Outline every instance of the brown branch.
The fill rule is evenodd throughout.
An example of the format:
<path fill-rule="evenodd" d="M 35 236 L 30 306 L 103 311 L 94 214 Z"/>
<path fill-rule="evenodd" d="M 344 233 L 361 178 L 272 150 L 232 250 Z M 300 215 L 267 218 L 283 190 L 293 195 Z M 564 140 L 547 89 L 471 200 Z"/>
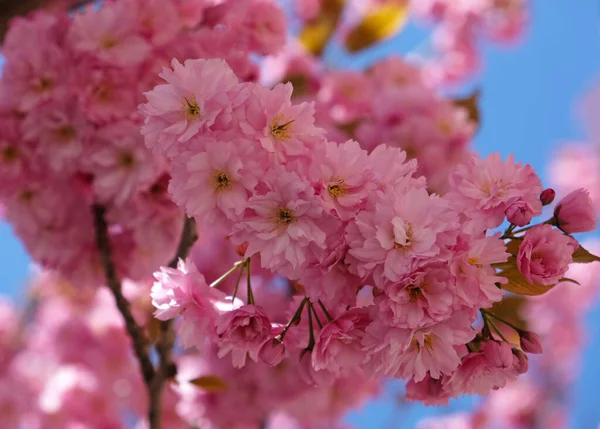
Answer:
<path fill-rule="evenodd" d="M 149 358 L 148 348 L 148 341 L 142 330 L 133 317 L 129 303 L 122 293 L 121 283 L 112 260 L 108 228 L 105 218 L 105 207 L 98 205 L 93 205 L 94 223 L 97 246 L 99 250 L 100 260 L 106 277 L 107 285 L 114 296 L 117 308 L 124 318 L 126 330 L 132 341 L 134 351 L 140 366 L 144 380 L 149 391 L 154 377 L 154 368 Z"/>
<path fill-rule="evenodd" d="M 177 371 L 175 364 L 173 363 L 171 354 L 175 340 L 175 335 L 173 331 L 173 320 L 160 322 L 161 335 L 156 345 L 157 351 L 160 359 L 158 368 L 154 379 L 150 388 L 150 397 L 149 420 L 150 429 L 160 429 L 162 393 L 166 380 L 175 376 Z M 197 234 L 194 220 L 190 218 L 186 218 L 183 228 L 178 248 L 175 256 L 169 264 L 169 268 L 176 268 L 180 258 L 185 259 L 188 255 L 193 245 L 197 239 Z"/>

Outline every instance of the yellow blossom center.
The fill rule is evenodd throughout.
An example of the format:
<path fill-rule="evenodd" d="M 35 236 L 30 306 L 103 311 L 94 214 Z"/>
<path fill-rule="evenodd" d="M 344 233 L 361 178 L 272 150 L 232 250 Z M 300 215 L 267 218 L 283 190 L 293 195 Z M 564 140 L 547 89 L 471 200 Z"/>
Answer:
<path fill-rule="evenodd" d="M 19 155 L 18 149 L 14 146 L 8 146 L 3 149 L 1 153 L 2 155 L 2 160 L 7 163 L 9 163 L 13 162 L 17 160 Z"/>
<path fill-rule="evenodd" d="M 52 88 L 53 86 L 53 80 L 49 78 L 44 77 L 40 77 L 38 81 L 34 86 L 33 88 L 35 92 L 40 93 L 44 92 Z"/>
<path fill-rule="evenodd" d="M 423 288 L 420 286 L 411 285 L 407 287 L 407 291 L 409 295 L 410 302 L 415 302 L 420 298 L 423 296 Z"/>
<path fill-rule="evenodd" d="M 287 226 L 292 223 L 296 220 L 292 212 L 288 209 L 280 206 L 278 209 L 277 216 L 277 223 L 284 226 Z"/>
<path fill-rule="evenodd" d="M 101 40 L 100 44 L 101 48 L 105 49 L 109 49 L 113 48 L 119 44 L 118 40 L 110 36 L 106 36 L 105 38 Z"/>
<path fill-rule="evenodd" d="M 191 99 L 185 98 L 182 103 L 184 107 L 184 114 L 187 120 L 191 121 L 196 119 L 200 117 L 201 115 L 200 107 L 196 99 L 195 94 Z"/>
<path fill-rule="evenodd" d="M 286 122 L 282 114 L 277 114 L 274 118 L 271 127 L 271 133 L 276 139 L 281 140 L 289 139 L 291 136 L 291 126 L 294 121 L 295 120 L 291 120 Z"/>
<path fill-rule="evenodd" d="M 328 187 L 328 191 L 331 196 L 336 198 L 341 196 L 345 194 L 346 192 L 344 185 L 343 187 L 344 181 L 343 179 L 337 181 L 337 183 L 329 185 Z"/>
<path fill-rule="evenodd" d="M 214 187 L 216 192 L 218 193 L 225 190 L 229 189 L 231 186 L 231 180 L 228 174 L 223 172 L 217 172 L 214 177 Z"/>
<path fill-rule="evenodd" d="M 135 159 L 133 155 L 129 152 L 125 152 L 121 154 L 120 163 L 121 166 L 127 169 L 134 167 L 135 163 Z"/>
<path fill-rule="evenodd" d="M 57 137 L 64 142 L 68 142 L 75 138 L 76 134 L 76 131 L 74 127 L 70 125 L 64 125 L 57 129 L 56 132 Z"/>

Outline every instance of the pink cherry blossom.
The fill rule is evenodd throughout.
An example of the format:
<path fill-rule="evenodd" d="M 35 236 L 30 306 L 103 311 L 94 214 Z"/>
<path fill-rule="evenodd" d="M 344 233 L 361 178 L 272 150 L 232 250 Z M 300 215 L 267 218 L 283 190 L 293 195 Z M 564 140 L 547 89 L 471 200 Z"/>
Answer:
<path fill-rule="evenodd" d="M 134 10 L 125 2 L 114 2 L 103 7 L 98 10 L 93 6 L 88 7 L 74 17 L 68 36 L 70 42 L 76 51 L 88 53 L 107 63 L 119 66 L 128 66 L 137 64 L 144 60 L 149 53 L 150 47 L 139 34 L 134 24 L 135 20 Z"/>
<path fill-rule="evenodd" d="M 225 299 L 225 295 L 221 292 L 208 286 L 203 275 L 197 271 L 193 263 L 180 261 L 177 269 L 163 268 L 155 274 L 156 280 L 151 291 L 152 303 L 156 309 L 154 316 L 160 320 L 169 320 L 181 315 L 182 319 L 177 329 L 182 346 L 186 347 L 201 346 L 205 340 L 207 336 L 215 335 L 214 328 L 218 315 L 215 305 Z"/>
<path fill-rule="evenodd" d="M 314 179 L 321 184 L 320 194 L 324 201 L 326 208 L 333 211 L 343 220 L 348 220 L 354 217 L 357 212 L 365 206 L 367 198 L 376 185 L 371 179 L 373 174 L 369 166 L 369 158 L 367 152 L 361 149 L 359 144 L 352 140 L 340 145 L 330 142 L 325 143 L 324 152 L 317 162 L 312 164 Z"/>
<path fill-rule="evenodd" d="M 504 342 L 489 341 L 485 343 L 482 351 L 471 353 L 464 358 L 458 369 L 449 382 L 454 388 L 461 392 L 468 394 L 475 394 L 486 395 L 493 389 L 497 389 L 505 386 L 507 382 L 514 380 L 518 374 L 516 367 L 518 361 L 517 357 L 513 354 L 509 344 Z"/>
<path fill-rule="evenodd" d="M 271 330 L 271 323 L 261 307 L 249 304 L 234 310 L 223 313 L 220 317 L 216 324 L 216 333 L 219 338 L 218 342 L 219 348 L 219 357 L 221 358 L 231 353 L 234 367 L 239 368 L 244 367 L 247 356 L 258 363 L 258 354 L 262 346 L 269 337 Z"/>
<path fill-rule="evenodd" d="M 231 108 L 228 92 L 238 84 L 238 80 L 224 60 L 212 59 L 187 60 L 182 64 L 174 59 L 171 64 L 171 68 L 165 68 L 160 75 L 167 83 L 155 87 L 152 91 L 145 93 L 148 102 L 140 106 L 140 111 L 146 118 L 142 131 L 146 138 L 146 143 L 149 148 L 158 153 L 167 154 L 177 142 L 185 142 L 195 135 L 202 129 L 210 127 L 219 115 Z"/>
<path fill-rule="evenodd" d="M 398 328 L 391 326 L 387 326 L 377 319 L 366 329 L 366 335 L 363 340 L 364 349 L 371 354 L 371 359 L 368 363 L 370 371 L 376 374 L 385 374 L 389 376 L 407 379 L 412 379 L 416 382 L 423 380 L 428 373 L 434 380 L 445 374 L 450 376 L 461 362 L 454 346 L 464 344 L 474 338 L 475 332 L 470 325 L 473 318 L 468 312 L 455 312 L 451 319 L 416 329 Z"/>
<path fill-rule="evenodd" d="M 381 317 L 388 318 L 390 325 L 401 327 L 416 328 L 423 326 L 432 322 L 444 320 L 450 316 L 453 308 L 456 285 L 455 281 L 448 268 L 442 264 L 432 264 L 409 274 L 404 277 L 397 283 L 392 283 L 386 286 L 383 294 L 377 297 L 375 301 L 378 305 L 381 312 Z"/>
<path fill-rule="evenodd" d="M 596 227 L 596 219 L 593 206 L 588 191 L 582 188 L 579 188 L 569 194 L 560 201 L 555 208 L 554 213 L 557 225 L 560 229 L 569 234 L 579 232 L 588 232 L 593 231 Z"/>
<path fill-rule="evenodd" d="M 242 133 L 251 138 L 258 140 L 264 149 L 280 162 L 291 156 L 306 156 L 308 150 L 316 146 L 321 140 L 322 130 L 314 126 L 314 105 L 310 103 L 291 104 L 291 96 L 293 89 L 292 84 L 277 84 L 273 89 L 268 89 L 258 85 L 247 85 L 248 102 L 240 106 L 234 113 Z"/>
<path fill-rule="evenodd" d="M 467 163 L 457 167 L 450 177 L 450 182 L 453 189 L 447 197 L 453 201 L 457 209 L 474 219 L 480 219 L 483 227 L 492 228 L 499 226 L 505 217 L 505 212 L 512 203 L 520 202 L 528 204 L 535 216 L 541 214 L 541 203 L 538 198 L 543 189 L 539 179 L 530 165 L 515 164 L 514 157 L 510 154 L 505 163 L 497 153 L 490 155 L 484 160 L 473 158 Z"/>
<path fill-rule="evenodd" d="M 359 366 L 368 358 L 362 349 L 361 341 L 365 334 L 365 330 L 370 321 L 368 314 L 364 309 L 354 309 L 346 312 L 329 323 L 323 326 L 316 340 L 315 348 L 312 353 L 312 364 L 316 370 L 326 370 L 337 373 L 345 369 L 354 369 Z"/>
<path fill-rule="evenodd" d="M 138 133 L 138 125 L 128 121 L 122 121 L 107 126 L 99 130 L 94 137 L 86 170 L 92 174 L 94 178 L 92 186 L 100 201 L 109 201 L 114 200 L 117 204 L 121 204 L 138 192 L 149 187 L 158 177 L 162 171 L 160 164 L 155 160 L 150 152 L 143 144 L 143 139 Z"/>
<path fill-rule="evenodd" d="M 191 139 L 188 151 L 182 153 L 173 160 L 173 175 L 169 188 L 173 200 L 180 206 L 185 208 L 187 213 L 207 225 L 226 220 L 232 221 L 240 219 L 248 206 L 248 201 L 264 172 L 260 157 L 256 156 L 256 148 L 253 142 L 236 136 L 230 137 L 226 135 L 222 137 L 207 137 Z"/>
<path fill-rule="evenodd" d="M 530 223 L 534 213 L 531 207 L 528 203 L 519 201 L 512 204 L 507 208 L 505 213 L 508 221 L 514 225 L 522 227 Z"/>
<path fill-rule="evenodd" d="M 537 283 L 545 285 L 552 285 L 557 283 L 564 275 L 567 271 L 569 265 L 572 261 L 572 254 L 579 246 L 576 241 L 572 238 L 563 234 L 549 225 L 539 225 L 527 231 L 523 240 L 519 248 L 519 252 L 517 256 L 517 265 L 520 271 L 530 284 Z"/>
<path fill-rule="evenodd" d="M 346 240 L 350 248 L 346 261 L 351 272 L 363 278 L 372 274 L 376 285 L 381 286 L 387 282 L 398 282 L 400 278 L 427 261 L 435 261 L 435 258 L 442 258 L 445 251 L 445 245 L 452 243 L 452 229 L 456 221 L 455 214 L 447 209 L 447 202 L 434 195 L 430 196 L 425 189 L 410 189 L 401 194 L 383 194 L 377 197 L 371 209 L 360 212 L 356 217 L 355 221 L 346 228 Z"/>
<path fill-rule="evenodd" d="M 323 208 L 312 187 L 296 173 L 279 168 L 268 171 L 263 179 L 272 187 L 263 195 L 255 195 L 248 200 L 248 206 L 251 211 L 238 226 L 236 237 L 239 242 L 248 241 L 246 256 L 251 256 L 256 253 L 260 253 L 262 266 L 266 268 L 284 273 L 291 278 L 299 277 L 301 270 L 311 263 L 314 256 L 313 248 L 325 248 L 326 233 L 321 228 L 323 216 Z"/>

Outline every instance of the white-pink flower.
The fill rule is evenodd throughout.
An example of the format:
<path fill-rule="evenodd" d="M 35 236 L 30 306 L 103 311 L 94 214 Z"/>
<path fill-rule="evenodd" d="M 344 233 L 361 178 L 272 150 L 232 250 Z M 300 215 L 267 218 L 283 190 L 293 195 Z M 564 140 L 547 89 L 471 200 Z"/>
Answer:
<path fill-rule="evenodd" d="M 350 223 L 346 230 L 346 240 L 350 249 L 346 258 L 350 271 L 363 278 L 372 274 L 375 284 L 380 287 L 389 282 L 396 282 L 414 269 L 426 263 L 442 259 L 448 255 L 447 246 L 453 244 L 457 222 L 455 213 L 449 210 L 445 201 L 434 195 L 429 195 L 425 188 L 414 188 L 398 194 L 390 192 L 380 194 L 369 209 L 358 213 L 354 222 Z"/>
<path fill-rule="evenodd" d="M 294 172 L 287 171 L 283 168 L 276 168 L 267 172 L 264 177 L 264 181 L 270 188 L 262 195 L 255 195 L 248 200 L 248 206 L 251 211 L 236 226 L 235 238 L 240 242 L 248 241 L 247 256 L 259 253 L 263 267 L 279 272 L 291 278 L 298 278 L 306 266 L 314 260 L 313 247 L 317 249 L 325 247 L 326 233 L 322 228 L 322 220 L 325 216 L 321 199 L 317 197 L 311 184 Z"/>
<path fill-rule="evenodd" d="M 364 309 L 355 308 L 344 312 L 338 317 L 324 326 L 319 332 L 316 341 L 312 354 L 312 364 L 315 370 L 327 370 L 339 375 L 342 370 L 353 370 L 362 365 L 368 358 L 368 354 L 363 350 L 361 342 L 365 334 L 365 330 L 371 321 L 367 311 Z"/>
<path fill-rule="evenodd" d="M 271 322 L 261 307 L 249 304 L 227 312 L 223 313 L 218 320 L 216 326 L 216 331 L 218 338 L 217 343 L 219 347 L 218 357 L 222 358 L 231 352 L 234 367 L 240 368 L 245 365 L 247 356 L 258 363 L 258 355 L 261 348 L 264 343 L 271 338 Z"/>
<path fill-rule="evenodd" d="M 148 102 L 140 106 L 140 111 L 146 118 L 142 131 L 145 136 L 147 146 L 157 153 L 164 154 L 176 153 L 180 149 L 172 147 L 178 142 L 185 142 L 203 130 L 213 125 L 218 115 L 231 110 L 231 97 L 228 91 L 234 89 L 238 84 L 238 79 L 224 60 L 220 59 L 208 59 L 187 60 L 182 64 L 174 58 L 171 64 L 171 68 L 164 68 L 160 76 L 168 83 L 157 86 L 151 91 L 145 93 Z"/>
<path fill-rule="evenodd" d="M 255 187 L 264 173 L 264 167 L 254 142 L 235 136 L 222 136 L 195 138 L 189 141 L 189 149 L 174 158 L 172 164 L 172 179 L 169 186 L 169 190 L 175 203 L 184 208 L 188 214 L 205 224 L 228 223 L 239 219 L 248 206 L 248 199 L 252 196 Z"/>

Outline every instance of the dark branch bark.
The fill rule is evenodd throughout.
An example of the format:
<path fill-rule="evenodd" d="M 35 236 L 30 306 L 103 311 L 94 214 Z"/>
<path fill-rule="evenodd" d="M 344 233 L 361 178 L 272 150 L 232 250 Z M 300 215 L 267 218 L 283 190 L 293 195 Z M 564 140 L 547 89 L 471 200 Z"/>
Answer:
<path fill-rule="evenodd" d="M 160 429 L 162 394 L 166 380 L 175 376 L 177 371 L 176 367 L 172 360 L 172 351 L 175 340 L 172 320 L 160 322 L 160 326 L 161 334 L 156 346 L 159 357 L 159 364 L 156 375 L 150 389 L 150 397 L 149 420 L 150 429 Z M 185 259 L 188 255 L 193 245 L 197 239 L 197 234 L 194 220 L 190 218 L 186 218 L 176 254 L 168 266 L 175 269 L 180 258 Z"/>
<path fill-rule="evenodd" d="M 121 283 L 112 260 L 108 228 L 105 218 L 105 207 L 98 205 L 94 205 L 93 209 L 96 240 L 99 251 L 101 263 L 106 277 L 107 285 L 114 296 L 117 308 L 122 315 L 124 319 L 127 332 L 132 341 L 134 351 L 140 366 L 145 383 L 149 389 L 154 376 L 154 368 L 149 358 L 148 348 L 148 341 L 139 325 L 136 322 L 131 311 L 130 304 L 122 294 Z"/>
<path fill-rule="evenodd" d="M 16 16 L 24 16 L 38 9 L 48 8 L 51 9 L 74 9 L 93 1 L 91 0 L 13 0 L 0 0 L 0 43 L 3 43 L 9 24 L 10 20 Z"/>

